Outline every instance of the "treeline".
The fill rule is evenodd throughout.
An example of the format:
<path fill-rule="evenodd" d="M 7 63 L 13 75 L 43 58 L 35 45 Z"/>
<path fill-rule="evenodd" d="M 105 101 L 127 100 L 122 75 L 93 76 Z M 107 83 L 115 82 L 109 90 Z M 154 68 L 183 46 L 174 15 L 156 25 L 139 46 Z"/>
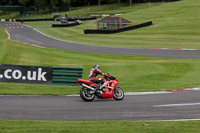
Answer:
<path fill-rule="evenodd" d="M 70 10 L 71 7 L 76 7 L 90 5 L 97 5 L 101 6 L 103 4 L 110 4 L 125 3 L 132 4 L 136 3 L 153 2 L 163 2 L 178 1 L 176 0 L 0 0 L 0 6 L 21 6 L 35 8 L 35 10 L 40 11 L 55 11 Z"/>

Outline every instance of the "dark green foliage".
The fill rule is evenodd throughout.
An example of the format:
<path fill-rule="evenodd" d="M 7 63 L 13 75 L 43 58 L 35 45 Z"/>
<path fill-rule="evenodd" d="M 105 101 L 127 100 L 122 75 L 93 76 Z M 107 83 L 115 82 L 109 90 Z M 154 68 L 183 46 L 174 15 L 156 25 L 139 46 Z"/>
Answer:
<path fill-rule="evenodd" d="M 89 5 L 98 5 L 100 6 L 102 4 L 114 4 L 114 6 L 118 3 L 137 3 L 152 2 L 163 2 L 178 1 L 176 0 L 1 0 L 0 2 L 0 6 L 19 6 L 30 7 L 34 8 L 38 11 L 48 12 L 53 11 L 63 11 L 70 10 L 70 7 L 77 7 Z"/>

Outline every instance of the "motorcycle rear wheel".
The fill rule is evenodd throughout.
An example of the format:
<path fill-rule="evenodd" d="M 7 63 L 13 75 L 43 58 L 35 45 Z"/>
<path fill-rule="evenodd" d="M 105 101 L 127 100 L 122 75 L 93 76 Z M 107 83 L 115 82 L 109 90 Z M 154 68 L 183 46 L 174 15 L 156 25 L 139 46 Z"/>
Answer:
<path fill-rule="evenodd" d="M 113 94 L 113 98 L 116 100 L 122 100 L 124 98 L 124 94 L 123 90 L 119 87 L 117 87 L 119 86 L 115 87 Z"/>
<path fill-rule="evenodd" d="M 81 88 L 80 92 L 80 96 L 82 99 L 83 100 L 87 102 L 90 102 L 94 100 L 95 96 L 95 94 L 94 93 L 90 93 L 90 90 L 88 88 L 82 87 L 84 88 Z"/>

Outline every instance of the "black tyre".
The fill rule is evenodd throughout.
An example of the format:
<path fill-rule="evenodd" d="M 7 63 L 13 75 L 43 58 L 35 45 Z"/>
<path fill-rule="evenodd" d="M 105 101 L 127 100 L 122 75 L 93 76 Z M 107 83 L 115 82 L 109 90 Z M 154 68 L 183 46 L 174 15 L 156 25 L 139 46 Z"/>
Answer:
<path fill-rule="evenodd" d="M 95 97 L 95 94 L 94 93 L 90 93 L 91 91 L 87 88 L 83 87 L 80 91 L 80 96 L 84 101 L 89 102 L 93 101 Z"/>
<path fill-rule="evenodd" d="M 119 87 L 117 87 L 119 86 L 115 87 L 114 91 L 113 94 L 114 92 L 113 96 L 115 100 L 122 100 L 124 98 L 124 94 L 123 90 Z"/>

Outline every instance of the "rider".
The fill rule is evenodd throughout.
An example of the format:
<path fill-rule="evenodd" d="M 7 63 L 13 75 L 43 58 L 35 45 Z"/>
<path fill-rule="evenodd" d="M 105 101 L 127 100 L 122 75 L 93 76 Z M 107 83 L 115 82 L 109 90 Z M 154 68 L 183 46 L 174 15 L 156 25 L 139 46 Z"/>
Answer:
<path fill-rule="evenodd" d="M 98 74 L 101 74 L 99 75 L 110 77 L 109 75 L 104 73 L 100 71 L 100 66 L 97 64 L 96 63 L 90 71 L 90 73 L 88 79 L 89 80 L 94 83 L 98 84 L 97 87 L 97 89 L 102 89 L 100 88 L 103 83 L 104 83 L 104 79 L 100 78 L 97 78 Z"/>

